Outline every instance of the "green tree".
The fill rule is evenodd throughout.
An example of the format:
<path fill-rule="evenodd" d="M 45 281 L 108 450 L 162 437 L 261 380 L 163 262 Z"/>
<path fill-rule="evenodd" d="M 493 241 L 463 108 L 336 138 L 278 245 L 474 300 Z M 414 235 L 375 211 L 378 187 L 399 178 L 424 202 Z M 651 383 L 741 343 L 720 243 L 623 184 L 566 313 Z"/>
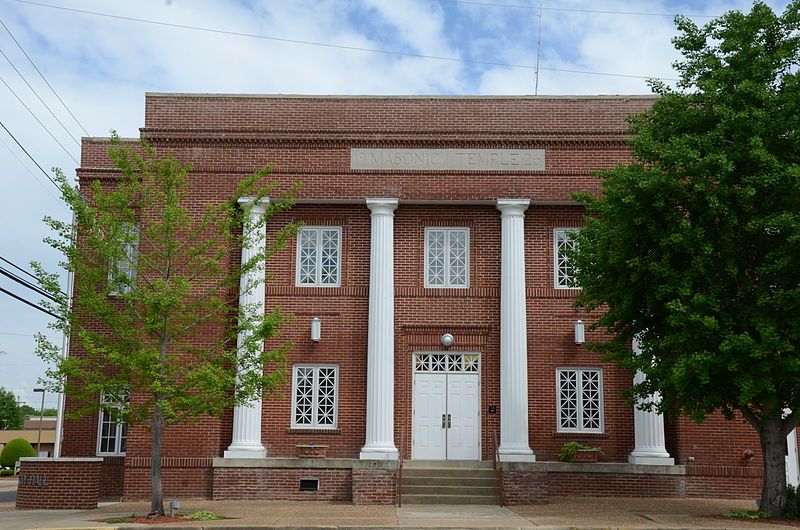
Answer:
<path fill-rule="evenodd" d="M 5 430 L 21 429 L 23 422 L 23 415 L 21 410 L 13 393 L 3 388 L 0 388 L 0 429 Z"/>
<path fill-rule="evenodd" d="M 45 241 L 64 254 L 64 267 L 75 274 L 74 301 L 70 308 L 59 287 L 58 276 L 45 272 L 39 264 L 33 263 L 40 285 L 59 301 L 46 307 L 64 318 L 51 327 L 72 336 L 72 355 L 62 359 L 59 347 L 41 334 L 37 336 L 37 354 L 48 362 L 49 390 L 65 392 L 78 407 L 75 416 L 95 412 L 102 407 L 130 425 L 143 425 L 151 434 L 152 512 L 164 515 L 161 466 L 163 432 L 171 425 L 222 413 L 234 406 L 246 403 L 283 383 L 285 375 L 284 356 L 290 344 L 277 338 L 284 315 L 277 309 L 261 317 L 255 305 L 237 306 L 239 293 L 252 291 L 266 279 L 261 263 L 283 247 L 296 228 L 290 224 L 275 231 L 271 242 L 240 265 L 240 249 L 264 231 L 268 219 L 291 206 L 291 191 L 268 203 L 265 214 L 256 219 L 236 202 L 245 197 L 257 203 L 276 190 L 274 184 L 265 184 L 271 167 L 264 167 L 240 182 L 229 200 L 203 202 L 191 193 L 187 178 L 190 167 L 171 156 L 160 158 L 145 141 L 134 150 L 113 134 L 109 154 L 119 173 L 112 183 L 93 180 L 79 190 L 72 188 L 59 170 L 54 171 L 64 199 L 74 214 L 74 225 L 48 217 L 44 221 L 56 234 Z M 264 341 L 271 339 L 272 348 L 265 348 Z"/>
<path fill-rule="evenodd" d="M 38 417 L 42 411 L 27 404 L 23 404 L 19 407 L 24 417 Z M 45 417 L 53 416 L 57 416 L 57 409 L 53 408 L 44 408 L 42 415 Z"/>
<path fill-rule="evenodd" d="M 616 334 L 612 340 L 593 346 L 633 370 L 642 370 L 648 378 L 633 388 L 630 396 L 646 399 L 656 390 L 662 394 L 659 410 L 679 412 L 700 420 L 715 410 L 731 419 L 737 411 L 758 431 L 764 456 L 764 475 L 760 509 L 774 516 L 783 514 L 786 503 L 785 462 L 786 435 L 797 426 L 800 409 L 800 266 L 800 81 L 798 77 L 800 4 L 793 0 L 780 17 L 762 2 L 755 2 L 750 13 L 730 12 L 700 28 L 681 16 L 675 20 L 680 33 L 672 41 L 684 58 L 675 64 L 681 78 L 675 90 L 658 81 L 650 84 L 659 97 L 648 112 L 630 118 L 634 163 L 601 173 L 602 197 L 578 196 L 590 213 L 585 227 L 577 236 L 578 250 L 571 255 L 582 290 L 577 303 L 600 314 L 598 325 Z M 635 336 L 641 341 L 641 355 L 633 355 L 629 343 Z"/>

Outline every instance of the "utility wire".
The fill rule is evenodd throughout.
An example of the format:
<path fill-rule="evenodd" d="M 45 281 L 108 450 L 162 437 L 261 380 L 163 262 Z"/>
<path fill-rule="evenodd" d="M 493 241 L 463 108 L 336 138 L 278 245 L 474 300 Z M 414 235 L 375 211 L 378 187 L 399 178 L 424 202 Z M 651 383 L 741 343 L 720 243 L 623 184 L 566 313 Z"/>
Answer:
<path fill-rule="evenodd" d="M 56 298 L 42 289 L 35 285 L 23 279 L 11 272 L 6 269 L 0 267 L 0 274 L 18 283 L 42 296 L 46 297 L 55 302 L 58 302 Z"/>
<path fill-rule="evenodd" d="M 14 70 L 34 94 L 37 98 L 69 136 L 78 147 L 80 147 L 80 143 L 61 121 L 47 104 L 40 96 L 14 64 L 8 56 L 0 48 L 0 54 L 4 57 Z"/>
<path fill-rule="evenodd" d="M 63 320 L 64 318 L 34 303 L 29 301 L 22 297 L 17 295 L 10 291 L 9 291 L 2 287 L 0 287 L 0 292 L 2 292 L 26 304 L 59 320 Z"/>
<path fill-rule="evenodd" d="M 22 105 L 34 118 L 45 130 L 48 134 L 61 148 L 75 163 L 79 165 L 79 163 L 57 138 L 53 134 L 39 119 L 10 86 L 1 75 L 0 80 L 5 85 Z"/>
<path fill-rule="evenodd" d="M 23 268 L 17 265 L 13 262 L 6 258 L 0 255 L 0 260 L 1 260 L 11 266 L 28 276 L 38 281 L 38 278 Z M 66 292 L 65 294 L 62 290 L 61 293 L 62 295 L 66 296 Z"/>
<path fill-rule="evenodd" d="M 71 12 L 128 21 L 160 26 L 234 36 L 313 46 L 336 49 L 384 54 L 385 55 L 402 56 L 459 63 L 536 70 L 536 65 L 508 63 L 458 58 L 397 51 L 335 44 L 276 37 L 258 34 L 223 30 L 214 28 L 187 25 L 111 14 L 65 7 L 26 0 L 10 0 L 15 2 Z M 647 79 L 659 79 L 665 81 L 679 81 L 675 78 L 602 72 L 546 67 L 539 67 L 539 70 L 558 72 L 622 78 Z"/>
<path fill-rule="evenodd" d="M 716 18 L 716 15 L 684 14 L 675 13 L 653 12 L 621 11 L 572 8 L 564 8 L 544 6 L 535 6 L 519 4 L 511 4 L 475 1 L 469 0 L 436 0 L 437 2 L 464 5 L 470 5 L 519 9 L 532 10 L 536 10 L 541 9 L 547 11 L 574 12 L 578 13 L 603 14 L 633 16 L 645 16 L 668 17 L 673 18 L 680 15 L 691 18 Z"/>
<path fill-rule="evenodd" d="M 22 160 L 14 150 L 0 137 L 0 142 L 9 152 L 19 162 L 22 167 L 44 190 L 48 194 L 55 200 L 63 205 L 63 203 L 52 192 L 41 179 L 36 173 L 32 172 L 28 167 Z"/>
<path fill-rule="evenodd" d="M 43 74 L 11 32 L 11 31 L 0 18 L 0 23 L 33 67 L 45 83 L 78 125 L 86 136 L 91 136 L 87 130 L 75 116 L 53 87 L 48 81 Z"/>
<path fill-rule="evenodd" d="M 51 182 L 60 192 L 62 190 L 59 186 L 42 167 L 30 154 L 25 148 L 17 139 L 8 129 L 0 119 L 0 125 L 22 150 L 34 163 L 40 170 Z"/>

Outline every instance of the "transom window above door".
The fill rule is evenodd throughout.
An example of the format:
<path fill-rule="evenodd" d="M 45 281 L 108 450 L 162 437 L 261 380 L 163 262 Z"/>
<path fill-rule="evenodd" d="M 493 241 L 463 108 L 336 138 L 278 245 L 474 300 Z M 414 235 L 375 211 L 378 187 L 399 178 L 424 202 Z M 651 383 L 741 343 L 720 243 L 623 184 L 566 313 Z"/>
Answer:
<path fill-rule="evenodd" d="M 469 228 L 425 228 L 425 288 L 469 288 Z"/>
<path fill-rule="evenodd" d="M 312 287 L 338 287 L 340 283 L 341 255 L 341 227 L 304 227 L 298 232 L 297 257 L 297 285 Z"/>
<path fill-rule="evenodd" d="M 462 373 L 479 372 L 479 354 L 473 353 L 414 353 L 414 369 L 416 373 Z"/>

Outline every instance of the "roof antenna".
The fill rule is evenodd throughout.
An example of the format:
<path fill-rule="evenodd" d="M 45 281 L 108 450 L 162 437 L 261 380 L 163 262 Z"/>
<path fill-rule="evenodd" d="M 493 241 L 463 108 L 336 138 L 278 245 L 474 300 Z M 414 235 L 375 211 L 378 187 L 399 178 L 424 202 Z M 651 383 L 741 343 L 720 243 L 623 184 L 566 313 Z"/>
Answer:
<path fill-rule="evenodd" d="M 541 45 L 542 23 L 542 2 L 543 1 L 539 0 L 538 20 L 538 24 L 537 45 L 536 54 L 535 81 L 535 90 L 534 95 L 538 95 L 539 73 L 540 55 Z"/>

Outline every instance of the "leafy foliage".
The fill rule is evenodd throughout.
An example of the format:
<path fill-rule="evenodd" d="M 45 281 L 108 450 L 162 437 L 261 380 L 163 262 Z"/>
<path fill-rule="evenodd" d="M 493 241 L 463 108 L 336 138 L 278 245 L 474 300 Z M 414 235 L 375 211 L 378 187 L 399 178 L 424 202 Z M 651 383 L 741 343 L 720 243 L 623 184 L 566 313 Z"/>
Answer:
<path fill-rule="evenodd" d="M 291 206 L 292 189 L 269 202 L 263 214 L 251 215 L 250 210 L 264 204 L 266 196 L 277 191 L 274 184 L 264 184 L 271 170 L 268 165 L 241 181 L 229 200 L 213 201 L 191 191 L 196 182 L 188 181 L 190 167 L 171 156 L 159 157 L 144 140 L 134 149 L 113 135 L 109 155 L 120 175 L 112 181 L 97 179 L 86 182 L 81 190 L 73 189 L 59 170 L 56 174 L 64 199 L 74 213 L 74 225 L 48 217 L 44 220 L 56 235 L 45 240 L 64 255 L 64 267 L 75 274 L 73 306 L 60 290 L 57 276 L 32 263 L 40 285 L 58 300 L 44 305 L 64 319 L 50 326 L 71 336 L 71 355 L 62 359 L 59 347 L 41 334 L 37 336 L 37 354 L 50 364 L 48 389 L 67 392 L 76 417 L 99 410 L 102 394 L 116 416 L 131 425 L 141 424 L 152 432 L 153 461 L 160 464 L 161 434 L 169 425 L 222 413 L 270 391 L 285 381 L 284 355 L 291 345 L 279 339 L 279 328 L 285 317 L 279 308 L 261 316 L 258 304 L 238 305 L 239 293 L 253 293 L 265 280 L 264 262 L 281 249 L 296 230 L 293 225 L 273 229 L 271 243 L 260 246 L 240 264 L 240 248 L 259 241 L 270 218 Z M 153 469 L 153 511 L 163 513 L 159 469 Z"/>
<path fill-rule="evenodd" d="M 770 518 L 769 514 L 761 511 L 755 510 L 731 510 L 725 515 L 728 517 L 740 519 L 748 519 L 752 520 L 761 519 L 765 519 Z"/>
<path fill-rule="evenodd" d="M 220 520 L 226 519 L 226 517 L 221 516 L 217 515 L 210 511 L 198 511 L 194 513 L 182 516 L 183 519 L 199 521 L 203 521 Z"/>
<path fill-rule="evenodd" d="M 40 414 L 40 410 L 31 406 L 27 404 L 23 404 L 19 406 L 21 412 L 24 417 L 29 417 L 33 416 L 38 417 Z M 42 412 L 43 417 L 50 417 L 57 416 L 57 409 L 53 408 L 45 408 Z"/>
<path fill-rule="evenodd" d="M 800 519 L 800 490 L 796 487 L 791 485 L 787 487 L 787 503 L 785 515 L 787 519 Z"/>
<path fill-rule="evenodd" d="M 24 439 L 20 438 L 12 439 L 5 445 L 0 453 L 0 466 L 9 467 L 13 467 L 18 460 L 23 457 L 33 457 L 37 456 L 36 451 L 30 443 Z"/>
<path fill-rule="evenodd" d="M 630 392 L 653 407 L 652 394 L 661 392 L 660 410 L 687 414 L 698 420 L 718 409 L 731 419 L 738 410 L 760 433 L 766 459 L 762 509 L 778 516 L 786 500 L 780 494 L 785 436 L 798 424 L 795 413 L 783 418 L 785 408 L 800 412 L 800 321 L 796 317 L 800 304 L 800 146 L 800 78 L 797 73 L 800 56 L 800 3 L 794 0 L 780 17 L 764 4 L 756 1 L 750 13 L 730 12 L 700 28 L 684 17 L 675 19 L 680 33 L 673 41 L 684 58 L 675 65 L 681 75 L 677 91 L 658 81 L 650 84 L 659 97 L 648 112 L 630 118 L 635 163 L 601 172 L 602 198 L 580 195 L 591 215 L 577 237 L 578 250 L 571 255 L 582 290 L 577 303 L 600 314 L 597 325 L 615 333 L 615 339 L 592 346 L 631 369 L 643 371 L 648 377 Z M 634 356 L 629 343 L 636 336 L 642 351 Z"/>
<path fill-rule="evenodd" d="M 15 397 L 12 392 L 0 387 L 0 429 L 7 430 L 21 429 L 23 424 L 24 417 Z"/>

